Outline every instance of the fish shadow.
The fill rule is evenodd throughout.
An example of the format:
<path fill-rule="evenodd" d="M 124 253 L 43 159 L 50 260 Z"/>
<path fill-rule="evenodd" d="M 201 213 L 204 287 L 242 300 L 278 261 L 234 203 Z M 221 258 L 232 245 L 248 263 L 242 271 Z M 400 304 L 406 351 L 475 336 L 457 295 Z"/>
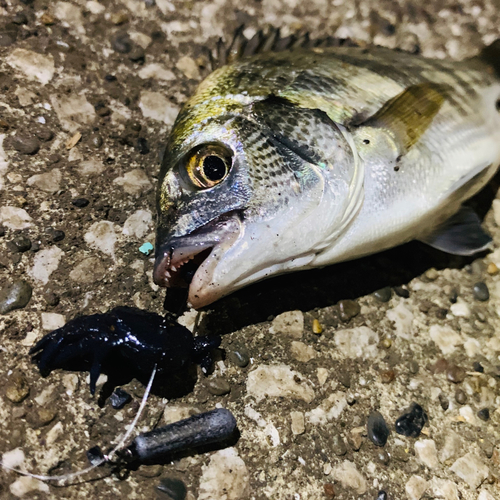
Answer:
<path fill-rule="evenodd" d="M 384 287 L 394 287 L 406 284 L 431 268 L 442 269 L 448 268 L 461 269 L 476 259 L 486 256 L 487 251 L 470 257 L 456 256 L 439 251 L 417 241 L 413 241 L 374 255 L 317 269 L 286 274 L 253 284 L 218 301 L 210 306 L 211 312 L 208 318 L 207 329 L 221 335 L 229 333 L 249 325 L 265 321 L 285 311 L 296 310 L 307 311 L 332 306 L 344 299 L 355 299 L 372 293 Z M 497 173 L 490 183 L 479 193 L 465 204 L 473 208 L 482 220 L 490 208 L 500 185 L 500 173 Z"/>

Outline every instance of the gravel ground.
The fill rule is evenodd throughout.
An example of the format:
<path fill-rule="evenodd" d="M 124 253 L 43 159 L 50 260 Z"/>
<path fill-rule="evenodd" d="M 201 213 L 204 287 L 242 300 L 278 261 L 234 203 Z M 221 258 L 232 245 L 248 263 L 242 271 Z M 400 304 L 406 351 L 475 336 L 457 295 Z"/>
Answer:
<path fill-rule="evenodd" d="M 119 411 L 89 395 L 87 374 L 58 371 L 43 380 L 29 358 L 28 349 L 42 335 L 78 315 L 104 312 L 120 304 L 161 312 L 165 293 L 152 283 L 152 259 L 139 251 L 142 244 L 154 241 L 154 191 L 162 146 L 179 108 L 208 70 L 203 47 L 214 47 L 219 35 L 228 38 L 242 22 L 248 35 L 269 24 L 282 27 L 283 35 L 304 28 L 318 36 L 333 35 L 420 52 L 429 57 L 468 58 L 499 36 L 500 6 L 498 0 L 469 0 L 421 4 L 405 1 L 252 0 L 245 5 L 233 0 L 196 1 L 184 0 L 106 0 L 98 1 L 0 0 L 0 313 L 0 448 L 5 463 L 40 474 L 59 474 L 87 467 L 85 451 L 97 444 L 106 449 L 133 419 L 145 386 L 135 379 L 124 385 L 133 400 Z M 475 200 L 498 249 L 474 261 L 452 258 L 415 243 L 366 259 L 313 272 L 297 273 L 255 285 L 221 301 L 205 313 L 186 312 L 183 323 L 223 335 L 222 354 L 209 378 L 199 372 L 193 388 L 174 381 L 166 393 L 152 395 L 138 428 L 143 430 L 217 407 L 229 408 L 236 417 L 241 436 L 234 446 L 113 475 L 105 468 L 64 487 L 0 471 L 0 498 L 65 499 L 102 498 L 183 498 L 178 480 L 187 485 L 187 499 L 438 499 L 491 500 L 499 498 L 500 338 L 496 334 L 500 326 L 500 200 L 495 200 L 498 178 Z M 419 437 L 406 437 L 395 432 L 395 422 L 414 402 L 422 407 L 428 419 Z"/>

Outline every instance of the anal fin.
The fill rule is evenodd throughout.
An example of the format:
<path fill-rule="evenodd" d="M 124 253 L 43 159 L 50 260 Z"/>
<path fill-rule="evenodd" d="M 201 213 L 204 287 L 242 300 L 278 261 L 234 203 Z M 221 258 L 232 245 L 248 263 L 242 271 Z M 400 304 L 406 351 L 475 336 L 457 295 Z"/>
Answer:
<path fill-rule="evenodd" d="M 492 243 L 491 237 L 482 229 L 480 220 L 476 213 L 469 207 L 462 206 L 459 211 L 442 224 L 427 236 L 419 240 L 435 248 L 448 253 L 456 255 L 469 256 L 488 249 Z"/>

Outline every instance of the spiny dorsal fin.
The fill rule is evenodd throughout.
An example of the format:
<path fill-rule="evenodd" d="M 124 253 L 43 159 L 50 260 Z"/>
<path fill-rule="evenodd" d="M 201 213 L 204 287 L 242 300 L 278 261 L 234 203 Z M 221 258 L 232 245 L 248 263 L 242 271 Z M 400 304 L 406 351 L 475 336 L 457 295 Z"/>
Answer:
<path fill-rule="evenodd" d="M 411 86 L 395 97 L 386 102 L 378 112 L 361 125 L 387 129 L 393 136 L 403 152 L 407 152 L 419 139 L 430 125 L 446 99 L 447 86 L 430 82 L 427 82 Z"/>
<path fill-rule="evenodd" d="M 212 71 L 220 67 L 238 60 L 245 57 L 250 57 L 259 54 L 269 52 L 278 52 L 302 48 L 326 47 L 349 46 L 359 46 L 359 44 L 349 39 L 344 39 L 332 37 L 328 37 L 320 39 L 311 39 L 309 32 L 298 33 L 285 37 L 281 37 L 280 29 L 273 27 L 268 28 L 267 31 L 261 30 L 257 31 L 251 39 L 247 39 L 244 34 L 245 25 L 241 25 L 235 32 L 232 42 L 228 45 L 220 38 L 216 45 L 215 54 L 208 50 L 208 57 Z"/>

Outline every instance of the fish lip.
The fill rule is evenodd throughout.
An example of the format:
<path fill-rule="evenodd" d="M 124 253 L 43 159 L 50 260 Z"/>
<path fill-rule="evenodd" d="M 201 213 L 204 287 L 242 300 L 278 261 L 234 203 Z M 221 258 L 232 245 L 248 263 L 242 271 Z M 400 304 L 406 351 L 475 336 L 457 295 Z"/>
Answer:
<path fill-rule="evenodd" d="M 212 280 L 215 267 L 225 252 L 239 236 L 241 231 L 241 223 L 237 212 L 230 212 L 202 226 L 186 236 L 178 237 L 172 237 L 159 247 L 155 261 L 153 276 L 154 281 L 157 285 L 168 288 L 188 285 L 176 274 L 184 264 L 193 259 L 201 253 L 210 250 L 209 254 L 205 257 L 196 270 L 189 286 L 188 302 L 192 307 L 197 308 L 207 305 L 221 297 L 224 293 L 215 293 Z"/>

